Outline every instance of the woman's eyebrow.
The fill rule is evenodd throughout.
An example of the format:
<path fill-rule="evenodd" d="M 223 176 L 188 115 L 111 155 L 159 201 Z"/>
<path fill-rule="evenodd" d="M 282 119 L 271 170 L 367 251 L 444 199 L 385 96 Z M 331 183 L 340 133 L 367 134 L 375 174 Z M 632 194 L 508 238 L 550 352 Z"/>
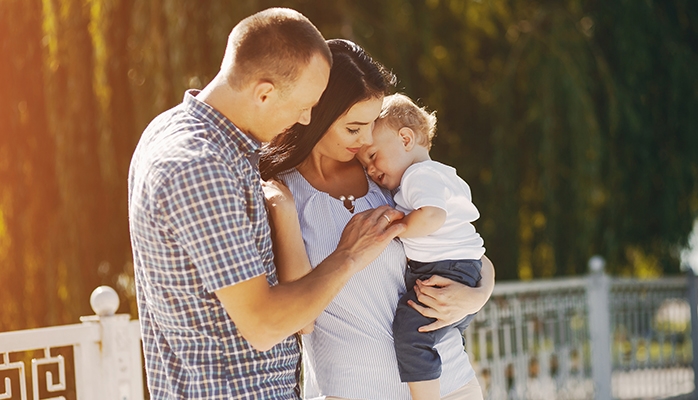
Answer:
<path fill-rule="evenodd" d="M 367 125 L 372 123 L 374 121 L 366 122 L 354 121 L 352 122 L 348 122 L 347 125 Z"/>

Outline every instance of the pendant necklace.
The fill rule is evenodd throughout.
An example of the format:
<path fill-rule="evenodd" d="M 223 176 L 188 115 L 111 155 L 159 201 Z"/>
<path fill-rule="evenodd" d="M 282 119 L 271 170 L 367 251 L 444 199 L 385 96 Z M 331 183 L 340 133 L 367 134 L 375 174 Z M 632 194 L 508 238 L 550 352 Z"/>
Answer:
<path fill-rule="evenodd" d="M 351 213 L 354 213 L 355 207 L 355 197 L 352 195 L 347 196 L 341 195 L 338 199 L 343 202 L 343 204 L 347 210 Z"/>

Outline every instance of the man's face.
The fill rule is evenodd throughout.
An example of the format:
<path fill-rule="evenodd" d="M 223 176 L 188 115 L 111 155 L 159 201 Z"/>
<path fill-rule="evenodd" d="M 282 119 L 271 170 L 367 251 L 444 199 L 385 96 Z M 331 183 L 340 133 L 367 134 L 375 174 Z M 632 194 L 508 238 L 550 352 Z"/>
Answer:
<path fill-rule="evenodd" d="M 297 123 L 308 125 L 311 119 L 311 111 L 313 107 L 319 100 L 329 80 L 330 67 L 324 58 L 319 55 L 315 55 L 301 73 L 297 81 L 289 86 L 284 93 L 280 93 L 277 89 L 273 99 L 266 106 L 258 123 L 259 127 L 254 133 L 257 139 L 263 142 L 267 142 Z"/>

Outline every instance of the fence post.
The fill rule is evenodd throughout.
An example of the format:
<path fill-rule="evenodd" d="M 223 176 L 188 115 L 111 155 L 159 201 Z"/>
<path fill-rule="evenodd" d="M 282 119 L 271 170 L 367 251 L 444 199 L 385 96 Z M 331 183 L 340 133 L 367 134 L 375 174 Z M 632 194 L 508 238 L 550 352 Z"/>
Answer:
<path fill-rule="evenodd" d="M 609 297 L 610 289 L 610 278 L 604 273 L 605 261 L 601 256 L 594 256 L 589 259 L 588 265 L 590 272 L 587 289 L 587 301 L 589 317 L 589 325 L 591 344 L 591 360 L 592 376 L 595 387 L 595 400 L 612 400 L 611 376 L 612 370 L 611 348 L 610 307 Z"/>
<path fill-rule="evenodd" d="M 687 266 L 688 288 L 688 298 L 690 310 L 691 324 L 692 356 L 692 363 L 694 374 L 694 394 L 698 393 L 698 308 L 698 284 L 695 272 L 690 265 Z"/>
<path fill-rule="evenodd" d="M 113 315 L 119 306 L 119 299 L 114 289 L 107 286 L 101 286 L 94 290 L 90 299 L 90 303 L 96 316 L 80 318 L 84 322 L 98 322 L 102 329 L 101 352 L 101 360 L 98 373 L 92 373 L 98 377 L 100 384 L 100 398 L 111 400 L 143 400 L 143 384 L 140 354 L 140 338 L 138 330 L 134 330 L 128 314 Z"/>

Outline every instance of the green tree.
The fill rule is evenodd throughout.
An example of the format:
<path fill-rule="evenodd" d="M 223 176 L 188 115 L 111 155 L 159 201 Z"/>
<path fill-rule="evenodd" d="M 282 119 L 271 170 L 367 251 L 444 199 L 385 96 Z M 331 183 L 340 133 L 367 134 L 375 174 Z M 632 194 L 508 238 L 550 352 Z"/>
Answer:
<path fill-rule="evenodd" d="M 698 8 L 693 0 L 643 1 L 423 0 L 351 1 L 273 0 L 183 2 L 176 0 L 0 0 L 0 90 L 0 231 L 0 283 L 0 331 L 73 322 L 89 312 L 89 293 L 100 284 L 115 286 L 122 298 L 121 311 L 136 315 L 126 201 L 128 164 L 141 132 L 154 116 L 180 102 L 185 89 L 202 87 L 217 73 L 230 29 L 245 16 L 269 6 L 292 6 L 307 15 L 328 38 L 344 37 L 356 41 L 399 76 L 399 89 L 438 113 L 439 123 L 433 158 L 455 166 L 469 184 L 482 215 L 477 224 L 501 279 L 522 279 L 585 273 L 589 256 L 604 254 L 613 273 L 644 276 L 678 272 L 678 250 L 685 244 L 698 208 Z"/>

